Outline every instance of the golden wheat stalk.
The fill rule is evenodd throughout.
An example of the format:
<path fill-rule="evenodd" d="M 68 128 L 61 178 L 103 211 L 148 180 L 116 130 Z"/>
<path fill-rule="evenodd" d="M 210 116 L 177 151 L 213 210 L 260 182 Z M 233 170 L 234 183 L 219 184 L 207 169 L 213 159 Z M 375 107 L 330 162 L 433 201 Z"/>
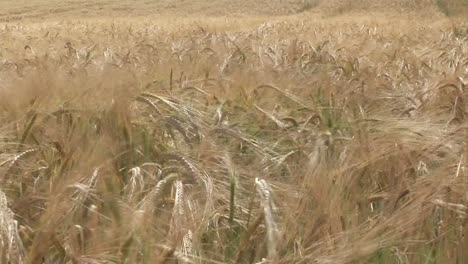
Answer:
<path fill-rule="evenodd" d="M 267 182 L 263 179 L 256 178 L 255 181 L 257 192 L 259 194 L 264 213 L 264 217 L 266 225 L 267 235 L 267 241 L 268 259 L 272 261 L 276 259 L 277 253 L 277 242 L 279 238 L 279 231 L 276 223 L 274 219 L 274 212 L 276 208 L 272 199 L 272 192 L 270 187 Z"/>
<path fill-rule="evenodd" d="M 0 190 L 0 250 L 1 254 L 0 259 L 5 260 L 9 263 L 23 263 L 25 253 L 22 241 L 18 231 L 18 222 L 14 219 L 14 215 L 8 206 L 7 198 L 4 192 Z"/>

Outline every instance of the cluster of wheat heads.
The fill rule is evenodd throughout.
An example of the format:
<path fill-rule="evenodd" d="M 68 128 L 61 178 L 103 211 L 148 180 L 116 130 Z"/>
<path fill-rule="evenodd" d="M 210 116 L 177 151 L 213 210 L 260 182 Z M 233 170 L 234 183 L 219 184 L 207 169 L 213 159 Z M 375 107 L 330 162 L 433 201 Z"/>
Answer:
<path fill-rule="evenodd" d="M 224 31 L 213 25 L 189 26 L 179 30 L 167 29 L 154 23 L 68 23 L 41 25 L 8 24 L 1 27 L 0 64 L 0 254 L 2 263 L 349 263 L 462 263 L 467 262 L 468 140 L 468 48 L 466 24 L 412 25 L 396 30 L 387 24 L 342 23 L 291 21 L 266 23 L 250 29 Z"/>

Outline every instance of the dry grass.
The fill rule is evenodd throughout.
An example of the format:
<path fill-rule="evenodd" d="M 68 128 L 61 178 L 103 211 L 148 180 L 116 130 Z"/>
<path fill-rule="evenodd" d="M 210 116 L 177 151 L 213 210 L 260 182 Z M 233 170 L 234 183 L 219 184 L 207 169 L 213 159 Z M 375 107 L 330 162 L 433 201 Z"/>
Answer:
<path fill-rule="evenodd" d="M 0 25 L 0 227 L 1 263 L 461 263 L 467 263 L 468 233 L 468 26 L 466 21 L 440 19 L 436 21 L 359 17 L 316 19 L 307 13 L 291 17 L 249 18 L 240 23 L 234 18 L 186 18 L 175 22 L 164 19 L 96 19 L 77 22 L 17 22 Z"/>

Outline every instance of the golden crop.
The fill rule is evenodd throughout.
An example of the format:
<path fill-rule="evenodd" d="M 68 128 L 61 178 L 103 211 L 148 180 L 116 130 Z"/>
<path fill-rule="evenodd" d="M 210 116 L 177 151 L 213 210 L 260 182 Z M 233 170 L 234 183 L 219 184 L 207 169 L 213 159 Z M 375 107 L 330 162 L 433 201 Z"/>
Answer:
<path fill-rule="evenodd" d="M 59 20 L 44 22 L 9 21 L 0 26 L 0 263 L 466 263 L 468 243 L 468 26 L 466 19 L 387 17 L 348 15 L 318 18 L 307 12 L 286 17 L 224 17 L 154 18 L 88 19 L 80 21 Z"/>

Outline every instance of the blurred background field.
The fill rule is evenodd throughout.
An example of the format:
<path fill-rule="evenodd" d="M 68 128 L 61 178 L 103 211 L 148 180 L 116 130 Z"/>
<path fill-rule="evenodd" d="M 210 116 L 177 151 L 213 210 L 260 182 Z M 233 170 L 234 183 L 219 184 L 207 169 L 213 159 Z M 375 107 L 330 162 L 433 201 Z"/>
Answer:
<path fill-rule="evenodd" d="M 98 0 L 86 0 L 82 1 L 72 0 L 65 1 L 53 0 L 24 0 L 18 1 L 0 0 L 0 21 L 6 22 L 10 21 L 27 20 L 41 21 L 46 20 L 95 18 L 136 17 L 146 16 L 147 17 L 174 16 L 178 18 L 186 16 L 289 16 L 305 12 L 312 13 L 317 16 L 330 16 L 342 14 L 354 14 L 358 13 L 371 15 L 370 12 L 405 15 L 438 17 L 443 16 L 467 16 L 468 4 L 466 0 L 358 0 L 354 1 L 348 0 L 275 0 L 271 1 L 263 0 L 250 1 L 242 0 L 219 0 L 215 1 L 201 0 L 160 0 L 156 1 L 148 0 L 126 0 L 120 1 Z"/>

